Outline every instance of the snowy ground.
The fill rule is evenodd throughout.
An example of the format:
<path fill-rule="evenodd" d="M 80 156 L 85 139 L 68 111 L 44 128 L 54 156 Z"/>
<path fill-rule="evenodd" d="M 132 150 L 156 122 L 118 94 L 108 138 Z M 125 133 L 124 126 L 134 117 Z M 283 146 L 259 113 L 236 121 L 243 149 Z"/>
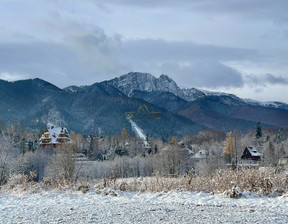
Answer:
<path fill-rule="evenodd" d="M 63 191 L 54 192 L 50 191 L 40 193 L 30 194 L 24 196 L 8 194 L 0 194 L 0 223 L 107 223 L 288 223 L 288 197 L 280 197 L 274 198 L 251 196 L 239 199 L 230 199 L 218 196 L 203 193 L 183 192 L 174 191 L 166 193 L 131 193 L 116 191 L 116 196 L 109 195 L 105 196 L 99 192 L 94 191 L 84 194 L 79 192 Z"/>

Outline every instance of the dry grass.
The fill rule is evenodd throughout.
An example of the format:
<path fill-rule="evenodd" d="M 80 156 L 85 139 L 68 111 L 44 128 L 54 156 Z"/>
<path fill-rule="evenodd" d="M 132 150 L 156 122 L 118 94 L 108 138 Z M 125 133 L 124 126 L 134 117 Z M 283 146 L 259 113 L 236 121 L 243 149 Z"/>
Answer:
<path fill-rule="evenodd" d="M 51 180 L 46 179 L 39 184 L 34 182 L 35 174 L 31 173 L 28 175 L 18 174 L 10 177 L 7 184 L 7 188 L 11 190 L 19 187 L 25 191 L 35 192 L 38 188 L 47 189 L 63 189 L 63 188 L 81 191 L 83 194 L 90 190 L 103 190 L 108 189 L 115 190 L 139 192 L 166 192 L 174 190 L 185 191 L 198 191 L 210 193 L 221 193 L 229 191 L 233 193 L 233 189 L 239 189 L 242 191 L 247 191 L 261 195 L 279 196 L 288 192 L 288 175 L 283 173 L 278 173 L 275 169 L 269 168 L 261 168 L 259 169 L 224 170 L 219 170 L 208 176 L 197 176 L 190 174 L 185 176 L 175 177 L 155 176 L 151 177 L 123 178 L 117 178 L 115 174 L 108 178 L 104 178 L 96 180 L 90 180 L 87 176 L 85 181 L 78 181 L 77 183 L 67 184 L 63 179 L 55 180 L 58 184 L 56 185 L 51 182 Z"/>
<path fill-rule="evenodd" d="M 97 182 L 96 187 L 99 188 L 109 188 L 117 190 L 126 191 L 157 192 L 176 190 L 185 191 L 198 191 L 212 193 L 224 192 L 236 188 L 258 194 L 263 195 L 270 195 L 274 194 L 276 196 L 288 192 L 288 175 L 281 173 L 276 173 L 274 169 L 242 169 L 240 170 L 219 170 L 208 176 L 201 176 L 187 175 L 184 177 L 164 177 L 158 176 L 152 177 L 119 179 L 113 178 L 104 178 Z"/>
<path fill-rule="evenodd" d="M 36 177 L 36 173 L 34 172 L 30 172 L 29 175 L 21 174 L 16 174 L 9 177 L 7 183 L 6 187 L 10 190 L 23 191 L 36 192 L 40 189 L 39 184 L 34 181 Z"/>

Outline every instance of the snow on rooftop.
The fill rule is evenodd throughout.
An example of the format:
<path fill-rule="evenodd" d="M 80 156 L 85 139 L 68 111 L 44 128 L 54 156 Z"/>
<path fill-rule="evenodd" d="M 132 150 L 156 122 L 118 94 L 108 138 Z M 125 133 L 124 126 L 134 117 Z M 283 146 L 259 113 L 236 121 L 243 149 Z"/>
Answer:
<path fill-rule="evenodd" d="M 258 150 L 254 147 L 250 147 L 252 146 L 248 147 L 247 147 L 252 156 L 262 156 L 262 154 L 258 152 Z"/>
<path fill-rule="evenodd" d="M 54 125 L 48 124 L 47 129 L 48 131 L 44 133 L 45 134 L 49 133 L 50 137 L 50 138 L 43 137 L 45 136 L 43 134 L 40 140 L 40 141 L 44 139 L 50 139 L 51 137 L 51 141 L 44 144 L 58 144 L 60 143 L 56 140 L 59 139 L 64 139 L 68 138 L 69 140 L 68 142 L 72 141 L 71 140 L 67 130 L 65 127 L 55 127 Z M 64 137 L 58 136 L 61 134 L 65 134 L 66 136 Z"/>

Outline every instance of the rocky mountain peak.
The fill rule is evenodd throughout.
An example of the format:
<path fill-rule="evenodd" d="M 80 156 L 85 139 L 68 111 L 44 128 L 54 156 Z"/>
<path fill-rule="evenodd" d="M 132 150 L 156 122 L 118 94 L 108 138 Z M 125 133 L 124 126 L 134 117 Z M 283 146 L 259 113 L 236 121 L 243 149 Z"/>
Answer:
<path fill-rule="evenodd" d="M 133 91 L 138 90 L 148 92 L 156 91 L 169 92 L 174 94 L 177 96 L 183 97 L 181 90 L 173 79 L 166 75 L 162 75 L 158 78 L 157 78 L 152 75 L 148 73 L 132 72 L 129 73 L 121 76 L 110 81 L 112 85 L 119 89 L 124 93 L 129 96 Z"/>

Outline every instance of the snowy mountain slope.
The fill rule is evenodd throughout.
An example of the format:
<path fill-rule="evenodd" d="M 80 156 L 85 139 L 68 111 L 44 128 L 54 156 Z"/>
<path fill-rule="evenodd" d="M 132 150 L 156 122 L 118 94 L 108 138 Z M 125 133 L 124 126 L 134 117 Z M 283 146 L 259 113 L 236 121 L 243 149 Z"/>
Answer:
<path fill-rule="evenodd" d="M 288 104 L 283 103 L 279 102 L 263 102 L 252 100 L 242 99 L 232 94 L 225 93 L 221 92 L 216 92 L 205 90 L 193 88 L 180 88 L 175 81 L 166 75 L 162 75 L 158 78 L 148 73 L 134 72 L 130 72 L 114 79 L 94 84 L 90 86 L 83 86 L 79 87 L 75 86 L 71 86 L 64 89 L 64 90 L 72 92 L 88 92 L 95 91 L 95 87 L 99 85 L 102 86 L 100 89 L 104 86 L 104 89 L 108 87 L 111 89 L 113 87 L 118 90 L 122 93 L 130 97 L 134 97 L 133 92 L 140 91 L 149 93 L 154 92 L 171 93 L 180 98 L 188 102 L 192 102 L 198 99 L 208 96 L 219 96 L 228 97 L 232 100 L 226 101 L 227 104 L 231 103 L 233 104 L 237 103 L 250 105 L 253 106 L 260 106 L 272 108 L 276 108 L 288 110 Z M 115 94 L 116 92 L 111 91 Z"/>
<path fill-rule="evenodd" d="M 143 141 L 146 137 L 145 134 L 144 134 L 142 129 L 137 126 L 136 122 L 130 119 L 129 118 L 129 122 L 131 123 L 132 128 L 139 138 L 143 139 Z"/>
<path fill-rule="evenodd" d="M 183 88 L 181 89 L 182 91 L 184 96 L 183 99 L 185 99 L 187 101 L 193 101 L 198 99 L 199 98 L 206 96 L 205 92 L 202 91 L 195 88 Z"/>
<path fill-rule="evenodd" d="M 187 119 L 141 99 L 129 97 L 113 86 L 106 83 L 97 83 L 91 86 L 81 87 L 75 92 L 75 88 L 62 90 L 43 80 L 35 79 L 37 80 L 29 80 L 14 82 L 0 81 L 0 123 L 6 126 L 13 122 L 21 122 L 22 127 L 28 130 L 38 130 L 47 126 L 47 122 L 58 123 L 68 128 L 69 131 L 73 131 L 84 134 L 107 135 L 121 132 L 122 128 L 126 127 L 128 133 L 133 134 L 130 123 L 126 119 L 126 112 L 138 110 L 139 106 L 144 104 L 152 111 L 156 111 L 161 112 L 162 118 L 156 121 L 154 120 L 137 121 L 137 125 L 144 131 L 151 136 L 159 137 L 174 135 L 183 135 L 187 133 L 196 133 L 204 128 L 200 125 Z"/>
<path fill-rule="evenodd" d="M 269 101 L 263 102 L 255 100 L 249 99 L 243 99 L 244 102 L 250 105 L 259 106 L 274 108 L 276 108 L 288 110 L 288 104 L 283 103 L 281 102 L 273 101 Z"/>

